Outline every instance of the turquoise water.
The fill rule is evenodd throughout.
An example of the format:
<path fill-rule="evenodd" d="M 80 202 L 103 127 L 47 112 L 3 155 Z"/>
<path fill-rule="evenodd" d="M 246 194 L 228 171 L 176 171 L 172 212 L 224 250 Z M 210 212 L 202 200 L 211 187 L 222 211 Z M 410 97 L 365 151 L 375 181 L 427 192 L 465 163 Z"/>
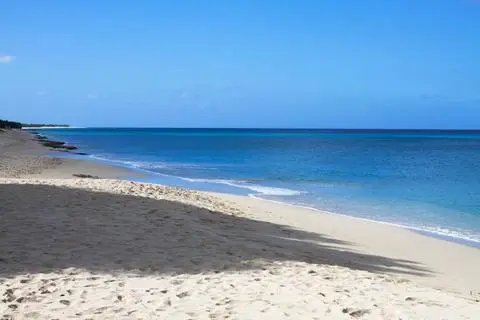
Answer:
<path fill-rule="evenodd" d="M 80 128 L 76 129 L 51 129 L 37 130 L 49 136 L 65 140 L 80 147 L 80 151 L 89 153 L 89 158 L 125 166 L 148 173 L 146 181 L 204 190 L 234 193 L 296 204 L 383 222 L 396 224 L 475 246 L 480 246 L 480 131 L 444 131 L 280 130 L 190 129 Z"/>

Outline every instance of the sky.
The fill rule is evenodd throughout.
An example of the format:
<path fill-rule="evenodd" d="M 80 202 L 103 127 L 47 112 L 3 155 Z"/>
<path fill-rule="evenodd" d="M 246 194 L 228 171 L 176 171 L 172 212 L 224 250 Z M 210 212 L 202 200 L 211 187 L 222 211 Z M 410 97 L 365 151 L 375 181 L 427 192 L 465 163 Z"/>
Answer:
<path fill-rule="evenodd" d="M 214 127 L 358 128 L 448 128 L 469 129 L 480 128 L 480 0 L 330 0 L 156 1 L 60 1 L 15 0 L 0 3 L 0 118 L 29 122 L 67 123 L 80 126 Z"/>

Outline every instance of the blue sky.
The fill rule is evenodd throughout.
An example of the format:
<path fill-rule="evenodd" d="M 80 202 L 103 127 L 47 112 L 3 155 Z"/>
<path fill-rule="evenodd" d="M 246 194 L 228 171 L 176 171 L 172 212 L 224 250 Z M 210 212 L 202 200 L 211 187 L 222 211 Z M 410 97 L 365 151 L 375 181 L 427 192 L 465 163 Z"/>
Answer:
<path fill-rule="evenodd" d="M 364 0 L 284 1 L 280 0 L 210 1 L 26 1 L 3 1 L 0 12 L 0 117 L 33 122 L 57 122 L 91 126 L 260 127 L 448 128 L 480 128 L 480 2 L 473 0 Z"/>

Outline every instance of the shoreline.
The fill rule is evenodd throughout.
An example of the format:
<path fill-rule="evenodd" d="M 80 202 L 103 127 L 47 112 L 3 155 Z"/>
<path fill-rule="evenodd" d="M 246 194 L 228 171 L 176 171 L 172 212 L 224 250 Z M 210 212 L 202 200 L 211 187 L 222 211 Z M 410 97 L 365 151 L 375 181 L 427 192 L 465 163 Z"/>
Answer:
<path fill-rule="evenodd" d="M 367 218 L 357 216 L 340 212 L 326 210 L 321 208 L 305 205 L 293 203 L 286 201 L 263 198 L 261 194 L 250 193 L 247 195 L 242 195 L 237 193 L 225 191 L 214 191 L 203 189 L 191 188 L 194 190 L 211 193 L 215 193 L 236 196 L 245 196 L 269 202 L 280 204 L 287 206 L 292 206 L 317 212 L 326 213 L 334 215 L 338 215 L 369 222 L 406 229 L 420 234 L 440 240 L 470 247 L 480 249 L 480 241 L 467 236 L 461 235 L 456 236 L 451 233 L 445 232 L 435 231 L 425 228 L 398 223 Z M 87 158 L 78 160 L 108 165 L 115 167 L 124 168 L 145 177 L 152 176 L 152 177 L 161 176 L 190 182 L 195 179 L 153 172 L 145 169 L 133 167 L 125 164 L 120 164 L 113 161 L 97 159 L 95 158 Z M 138 180 L 133 177 L 127 177 L 124 179 L 133 178 L 135 181 L 144 182 L 143 180 Z M 236 188 L 245 189 L 246 187 L 235 186 Z M 150 182 L 155 184 L 162 185 L 162 183 Z M 179 186 L 183 188 L 190 189 L 186 186 Z"/>
<path fill-rule="evenodd" d="M 60 142 L 47 139 L 39 139 L 40 134 L 22 130 L 11 130 L 0 133 L 0 148 L 2 152 L 0 159 L 0 176 L 14 178 L 47 176 L 50 178 L 74 178 L 74 174 L 82 174 L 94 177 L 107 178 L 142 177 L 143 175 L 123 167 L 104 164 L 86 159 L 78 159 L 66 157 L 66 154 L 83 156 L 83 153 L 77 154 L 76 149 L 70 150 L 63 150 L 63 141 L 60 149 L 52 148 L 42 145 L 42 142 Z"/>
<path fill-rule="evenodd" d="M 280 201 L 263 198 L 254 194 L 242 195 L 226 192 L 220 192 L 190 189 L 181 186 L 187 190 L 193 190 L 206 193 L 218 197 L 234 198 L 238 197 L 242 198 L 246 197 L 268 203 L 272 203 L 287 207 L 291 207 L 294 209 L 306 210 L 312 213 L 316 213 L 341 217 L 371 224 L 376 224 L 403 230 L 408 232 L 412 232 L 418 235 L 440 241 L 475 249 L 480 249 L 478 246 L 471 245 L 455 241 L 459 239 L 465 241 L 465 239 L 456 238 L 446 235 L 437 234 L 433 232 L 409 226 L 354 216 L 338 212 L 333 212 L 313 207 L 289 203 L 285 201 Z M 160 183 L 142 182 L 142 180 L 136 180 L 140 177 L 145 177 L 148 175 L 153 175 L 153 173 L 147 170 L 114 163 L 108 160 L 102 161 L 97 159 L 87 158 L 82 159 L 62 158 L 67 160 L 67 163 L 74 160 L 79 171 L 86 171 L 87 176 L 100 177 L 89 173 L 99 173 L 97 166 L 101 166 L 101 172 L 105 172 L 104 169 L 108 169 L 109 174 L 103 176 L 102 178 L 117 178 L 126 181 L 133 181 L 158 185 L 159 186 L 164 186 Z M 59 167 L 52 169 L 46 169 L 43 174 L 51 177 L 60 178 L 70 178 L 70 170 L 66 170 L 69 173 L 65 174 L 65 168 L 60 169 Z M 111 172 L 115 172 L 115 169 L 125 169 L 122 176 L 116 175 L 112 176 Z M 41 136 L 40 134 L 27 132 L 35 137 Z M 167 176 L 184 180 L 185 178 L 175 176 L 165 175 Z M 479 294 L 480 292 L 480 282 L 479 284 Z M 89 169 L 90 165 L 94 168 Z M 63 163 L 63 167 L 67 166 Z M 470 242 L 475 241 L 466 240 Z M 144 176 L 141 172 L 145 173 Z"/>
<path fill-rule="evenodd" d="M 356 249 L 363 250 L 367 253 L 382 256 L 389 256 L 412 262 L 424 266 L 429 276 L 424 278 L 415 274 L 403 274 L 402 276 L 440 290 L 447 290 L 462 295 L 466 293 L 477 293 L 480 297 L 480 280 L 477 275 L 480 264 L 480 248 L 428 235 L 402 226 L 313 208 L 300 206 L 273 200 L 222 193 L 206 192 L 211 195 L 240 204 L 244 211 L 261 208 L 270 213 L 274 208 L 286 216 L 289 226 L 295 225 L 304 229 L 313 229 L 315 233 L 320 233 L 329 237 L 342 239 L 355 244 Z M 307 216 L 312 225 L 320 222 L 324 225 L 319 228 L 310 228 L 310 223 L 303 223 Z M 451 265 L 451 259 L 463 265 L 458 270 L 456 265 Z M 388 240 L 386 245 L 379 243 L 377 238 Z M 297 223 L 297 217 L 301 222 Z"/>
<path fill-rule="evenodd" d="M 480 249 L 480 241 L 475 240 L 470 238 L 460 237 L 461 236 L 456 237 L 446 233 L 437 233 L 433 231 L 419 227 L 404 225 L 403 224 L 390 222 L 360 217 L 339 212 L 330 211 L 315 207 L 295 204 L 287 202 L 268 199 L 266 199 L 256 195 L 250 194 L 249 197 L 260 200 L 279 204 L 283 205 L 296 207 L 316 212 L 347 217 L 371 223 L 376 223 L 393 227 L 404 229 L 415 232 L 419 234 L 439 240 L 445 241 L 457 244 L 466 246 L 472 248 L 476 248 Z"/>
<path fill-rule="evenodd" d="M 473 238 L 467 234 L 462 234 L 454 230 L 450 230 L 440 227 L 434 230 L 430 227 L 417 226 L 394 222 L 356 216 L 352 214 L 328 210 L 310 205 L 306 205 L 289 202 L 288 199 L 284 200 L 274 200 L 263 198 L 261 192 L 247 194 L 249 196 L 261 199 L 267 201 L 278 202 L 290 206 L 294 206 L 320 212 L 327 212 L 331 214 L 336 214 L 376 223 L 403 228 L 417 232 L 421 234 L 441 240 L 447 241 L 475 248 L 480 248 L 480 240 Z M 196 181 L 196 179 L 160 173 L 153 172 L 146 169 L 139 168 L 126 164 L 121 161 L 117 161 L 104 159 L 90 158 L 79 159 L 80 160 L 87 161 L 118 168 L 123 168 L 134 173 L 134 176 L 123 176 L 122 179 L 133 179 L 136 181 L 144 181 L 135 179 L 138 175 L 145 177 L 149 176 L 153 177 L 160 176 L 192 182 Z M 189 186 L 181 185 L 179 186 L 207 192 L 212 191 L 207 188 L 197 188 Z M 213 191 L 224 194 L 239 195 L 238 193 L 227 191 Z M 226 183 L 226 185 L 241 189 L 250 188 Z M 204 183 L 210 183 L 207 178 Z M 302 193 L 303 191 L 291 190 Z M 80 155 L 88 155 L 80 153 Z M 70 153 L 75 154 L 75 152 Z M 230 180 L 234 182 L 235 180 Z"/>
<path fill-rule="evenodd" d="M 200 191 L 118 179 L 132 176 L 134 172 L 89 160 L 47 158 L 49 151 L 20 132 L 0 133 L 0 205 L 4 213 L 2 217 L 0 251 L 5 253 L 0 261 L 1 289 L 15 288 L 10 295 L 15 308 L 0 304 L 3 314 L 23 315 L 37 311 L 40 319 L 71 316 L 88 316 L 101 309 L 100 318 L 128 318 L 127 311 L 135 310 L 134 316 L 142 318 L 207 318 L 213 313 L 218 318 L 312 318 L 316 317 L 336 319 L 365 318 L 397 319 L 402 318 L 437 319 L 442 317 L 474 319 L 480 312 L 480 250 L 463 245 L 431 237 L 400 227 L 340 214 L 244 196 Z M 98 177 L 98 179 L 73 177 L 74 172 Z M 135 308 L 135 301 L 143 303 L 142 308 Z M 43 296 L 31 292 L 47 292 Z"/>
<path fill-rule="evenodd" d="M 322 214 L 335 215 L 364 222 L 377 224 L 400 229 L 415 233 L 422 236 L 458 245 L 465 246 L 469 248 L 480 249 L 480 243 L 474 240 L 451 236 L 451 235 L 438 233 L 417 227 L 360 217 L 339 212 L 330 211 L 319 208 L 291 203 L 283 201 L 267 199 L 255 194 L 241 195 L 229 192 L 211 191 L 207 190 L 189 189 L 181 185 L 181 188 L 209 193 L 214 196 L 241 197 L 247 197 L 284 206 L 305 210 Z M 122 168 L 126 170 L 125 175 L 121 176 L 113 177 L 128 181 L 133 180 L 137 182 L 154 184 L 164 186 L 160 183 L 145 182 L 137 179 L 140 177 L 155 176 L 155 173 L 145 169 L 136 168 L 106 160 L 101 160 L 92 158 L 77 159 L 79 168 L 87 168 L 89 163 L 96 164 L 113 168 Z M 59 175 L 57 170 L 45 172 L 51 174 L 58 178 L 67 178 L 69 176 Z M 162 176 L 166 176 L 177 179 L 188 180 L 187 178 L 157 173 Z M 75 160 L 70 158 L 65 158 L 69 160 Z M 105 178 L 112 178 L 110 175 Z"/>

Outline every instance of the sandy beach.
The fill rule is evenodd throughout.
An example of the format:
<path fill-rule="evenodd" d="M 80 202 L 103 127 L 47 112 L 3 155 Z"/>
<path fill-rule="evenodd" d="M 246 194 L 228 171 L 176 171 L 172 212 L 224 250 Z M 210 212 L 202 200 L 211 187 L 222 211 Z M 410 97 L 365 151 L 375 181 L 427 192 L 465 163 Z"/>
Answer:
<path fill-rule="evenodd" d="M 47 157 L 50 151 L 33 140 L 31 134 L 20 131 L 6 131 L 0 133 L 0 287 L 2 297 L 0 312 L 4 319 L 338 319 L 478 319 L 480 312 L 480 250 L 422 235 L 402 228 L 240 196 L 209 193 L 118 179 L 135 174 L 126 170 L 88 161 Z M 74 174 L 93 175 L 99 179 L 78 179 Z"/>
<path fill-rule="evenodd" d="M 0 177 L 30 177 L 65 178 L 73 178 L 75 174 L 83 174 L 105 178 L 120 178 L 128 176 L 131 177 L 139 176 L 139 174 L 122 168 L 106 165 L 97 162 L 80 160 L 62 157 L 66 154 L 42 146 L 34 137 L 31 133 L 27 131 L 12 130 L 0 132 Z M 49 157 L 48 154 L 59 155 L 55 157 Z"/>

